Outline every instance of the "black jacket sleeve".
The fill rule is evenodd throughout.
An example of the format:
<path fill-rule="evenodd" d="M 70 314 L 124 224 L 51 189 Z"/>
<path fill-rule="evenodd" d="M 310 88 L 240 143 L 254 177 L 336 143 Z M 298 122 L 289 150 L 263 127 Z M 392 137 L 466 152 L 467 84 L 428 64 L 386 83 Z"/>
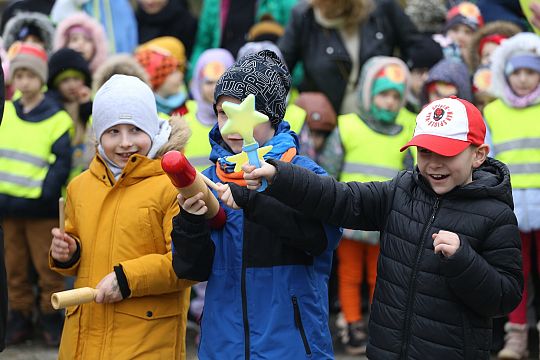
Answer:
<path fill-rule="evenodd" d="M 230 183 L 231 190 L 235 201 L 238 205 L 244 209 L 244 216 L 249 220 L 264 226 L 270 231 L 277 235 L 277 239 L 306 252 L 314 256 L 318 256 L 326 250 L 328 243 L 325 230 L 320 220 L 307 216 L 296 210 L 267 195 Z"/>
<path fill-rule="evenodd" d="M 379 231 L 383 229 L 391 200 L 394 190 L 396 179 L 386 182 L 370 182 L 366 183 L 354 182 L 340 182 L 331 177 L 318 175 L 297 165 L 274 160 L 267 161 L 276 167 L 277 172 L 272 184 L 267 189 L 265 193 L 308 216 L 314 217 L 328 224 L 353 229 Z"/>
<path fill-rule="evenodd" d="M 52 145 L 52 153 L 56 156 L 56 160 L 50 166 L 43 184 L 42 199 L 46 201 L 57 200 L 61 193 L 62 188 L 66 183 L 71 169 L 72 153 L 71 141 L 69 132 L 66 132 Z"/>
<path fill-rule="evenodd" d="M 492 317 L 505 315 L 511 312 L 521 301 L 524 283 L 522 271 L 521 242 L 515 217 L 511 209 L 507 208 L 495 219 L 490 233 L 483 243 L 481 254 L 477 253 L 469 244 L 466 237 L 460 236 L 461 246 L 453 256 L 443 260 L 442 272 L 447 278 L 447 282 L 457 297 L 465 304 L 475 312 L 485 317 Z"/>
<path fill-rule="evenodd" d="M 181 208 L 180 214 L 173 218 L 173 228 L 171 234 L 173 244 L 172 263 L 174 271 L 179 278 L 197 281 L 206 281 L 211 273 L 214 258 L 215 246 L 210 236 L 210 232 L 205 218 L 201 215 L 194 215 L 187 212 Z"/>

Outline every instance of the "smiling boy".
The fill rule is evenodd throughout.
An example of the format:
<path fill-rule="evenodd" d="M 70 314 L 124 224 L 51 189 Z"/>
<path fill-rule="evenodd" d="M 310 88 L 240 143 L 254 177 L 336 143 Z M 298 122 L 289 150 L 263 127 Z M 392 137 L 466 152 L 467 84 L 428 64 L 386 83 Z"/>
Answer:
<path fill-rule="evenodd" d="M 433 101 L 418 114 L 414 136 L 401 150 L 415 145 L 419 149 L 418 166 L 412 171 L 403 171 L 387 182 L 341 182 L 311 174 L 295 166 L 272 160 L 256 169 L 246 164 L 243 168 L 248 188 L 257 189 L 263 176 L 270 183 L 264 194 L 272 196 L 303 213 L 331 224 L 353 229 L 381 231 L 381 245 L 377 280 L 370 318 L 367 357 L 374 359 L 488 359 L 491 345 L 491 318 L 509 313 L 519 304 L 523 287 L 519 236 L 513 208 L 509 171 L 503 163 L 487 157 L 489 146 L 484 144 L 486 128 L 479 110 L 467 101 L 454 97 Z"/>

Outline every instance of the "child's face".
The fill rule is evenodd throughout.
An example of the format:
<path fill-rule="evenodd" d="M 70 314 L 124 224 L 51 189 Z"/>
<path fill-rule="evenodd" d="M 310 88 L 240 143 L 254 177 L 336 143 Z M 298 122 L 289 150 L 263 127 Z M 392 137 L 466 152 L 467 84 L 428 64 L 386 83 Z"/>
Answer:
<path fill-rule="evenodd" d="M 399 111 L 401 102 L 401 96 L 399 92 L 395 90 L 391 89 L 389 90 L 383 91 L 377 94 L 373 98 L 373 102 L 379 109 L 395 112 Z"/>
<path fill-rule="evenodd" d="M 472 182 L 472 171 L 483 163 L 489 151 L 489 147 L 485 144 L 479 147 L 470 146 L 459 154 L 454 156 L 448 157 L 440 155 L 418 146 L 417 156 L 418 156 L 417 162 L 420 173 L 429 183 L 436 194 L 443 195 L 449 192 L 455 188 Z"/>
<path fill-rule="evenodd" d="M 33 96 L 41 91 L 42 85 L 43 87 L 42 81 L 38 75 L 32 71 L 24 68 L 20 68 L 14 72 L 12 81 L 14 88 L 20 91 L 23 97 L 26 96 Z"/>
<path fill-rule="evenodd" d="M 520 68 L 515 71 L 508 76 L 508 82 L 513 92 L 518 96 L 522 97 L 527 95 L 534 91 L 540 84 L 540 73 L 537 72 L 531 69 L 524 68 Z"/>
<path fill-rule="evenodd" d="M 78 52 L 83 56 L 85 60 L 90 61 L 93 57 L 95 51 L 93 42 L 84 34 L 80 32 L 74 32 L 69 35 L 67 47 L 74 50 Z"/>
<path fill-rule="evenodd" d="M 463 24 L 458 24 L 450 28 L 447 32 L 447 36 L 462 50 L 468 47 L 471 41 L 472 37 L 474 33 L 474 30 L 468 26 Z"/>
<path fill-rule="evenodd" d="M 483 46 L 481 54 L 481 64 L 484 65 L 489 65 L 491 61 L 491 57 L 493 53 L 495 50 L 499 45 L 493 42 L 488 42 Z"/>
<path fill-rule="evenodd" d="M 417 97 L 419 97 L 421 93 L 423 85 L 428 78 L 429 70 L 428 68 L 423 68 L 421 69 L 415 69 L 411 70 L 410 84 L 410 88 L 413 95 Z"/>
<path fill-rule="evenodd" d="M 158 13 L 168 4 L 169 0 L 138 0 L 139 4 L 145 13 L 150 14 L 150 15 Z"/>
<path fill-rule="evenodd" d="M 429 102 L 452 96 L 453 95 L 458 95 L 458 90 L 456 86 L 452 84 L 444 82 L 437 82 L 431 91 L 428 92 L 428 98 Z"/>
<path fill-rule="evenodd" d="M 176 70 L 168 75 L 163 83 L 156 92 L 163 97 L 168 97 L 176 94 L 180 92 L 181 86 L 184 78 L 183 74 L 180 70 Z"/>
<path fill-rule="evenodd" d="M 100 142 L 107 157 L 115 164 L 122 169 L 126 165 L 131 155 L 138 154 L 146 156 L 151 148 L 152 142 L 149 136 L 139 128 L 130 124 L 120 124 L 111 127 L 105 131 L 101 137 Z"/>
<path fill-rule="evenodd" d="M 67 77 L 61 81 L 58 85 L 58 90 L 66 102 L 75 102 L 79 100 L 79 94 L 81 89 L 84 85 L 84 81 L 80 78 L 76 77 Z"/>
<path fill-rule="evenodd" d="M 253 133 L 254 138 L 259 144 L 261 146 L 274 136 L 275 131 L 271 125 L 270 121 L 255 126 Z M 224 125 L 228 120 L 227 114 L 223 111 L 222 104 L 226 101 L 236 104 L 240 104 L 242 101 L 229 96 L 224 95 L 220 96 L 216 105 L 216 109 L 218 114 L 218 124 L 220 131 Z M 223 139 L 235 154 L 242 152 L 243 138 L 238 134 L 230 134 L 228 135 L 223 135 Z"/>
<path fill-rule="evenodd" d="M 213 100 L 215 88 L 217 81 L 218 80 L 213 80 L 206 78 L 202 80 L 200 88 L 201 93 L 203 100 L 209 103 L 213 103 Z"/>

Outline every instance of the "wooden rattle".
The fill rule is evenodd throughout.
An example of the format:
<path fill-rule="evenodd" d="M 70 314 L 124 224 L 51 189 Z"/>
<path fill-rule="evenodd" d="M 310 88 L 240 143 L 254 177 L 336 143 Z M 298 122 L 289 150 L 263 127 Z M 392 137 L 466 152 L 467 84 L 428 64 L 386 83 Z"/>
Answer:
<path fill-rule="evenodd" d="M 70 306 L 78 305 L 93 302 L 96 296 L 97 296 L 98 290 L 93 288 L 88 287 L 79 288 L 55 293 L 53 293 L 51 297 L 51 301 L 53 308 L 57 310 L 63 308 Z"/>

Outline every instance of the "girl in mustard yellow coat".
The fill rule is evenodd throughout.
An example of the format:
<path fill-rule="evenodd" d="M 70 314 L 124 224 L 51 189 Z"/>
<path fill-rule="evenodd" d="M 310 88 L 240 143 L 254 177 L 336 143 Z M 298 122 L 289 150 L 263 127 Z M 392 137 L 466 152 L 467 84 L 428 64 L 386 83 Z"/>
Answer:
<path fill-rule="evenodd" d="M 98 144 L 98 151 L 89 168 L 70 183 L 67 190 L 65 233 L 56 228 L 52 230 L 53 237 L 49 259 L 50 267 L 61 274 L 76 276 L 75 288 L 89 286 L 99 290 L 94 303 L 68 307 L 59 352 L 59 359 L 184 359 L 186 315 L 189 303 L 189 287 L 194 282 L 178 279 L 171 266 L 171 238 L 172 218 L 180 211 L 176 199 L 177 191 L 161 168 L 159 157 L 169 150 L 182 150 L 189 136 L 189 131 L 183 120 L 174 117 L 170 122 L 158 119 L 154 97 L 149 87 L 137 78 L 123 75 L 115 75 L 97 92 L 93 105 L 93 126 Z"/>

